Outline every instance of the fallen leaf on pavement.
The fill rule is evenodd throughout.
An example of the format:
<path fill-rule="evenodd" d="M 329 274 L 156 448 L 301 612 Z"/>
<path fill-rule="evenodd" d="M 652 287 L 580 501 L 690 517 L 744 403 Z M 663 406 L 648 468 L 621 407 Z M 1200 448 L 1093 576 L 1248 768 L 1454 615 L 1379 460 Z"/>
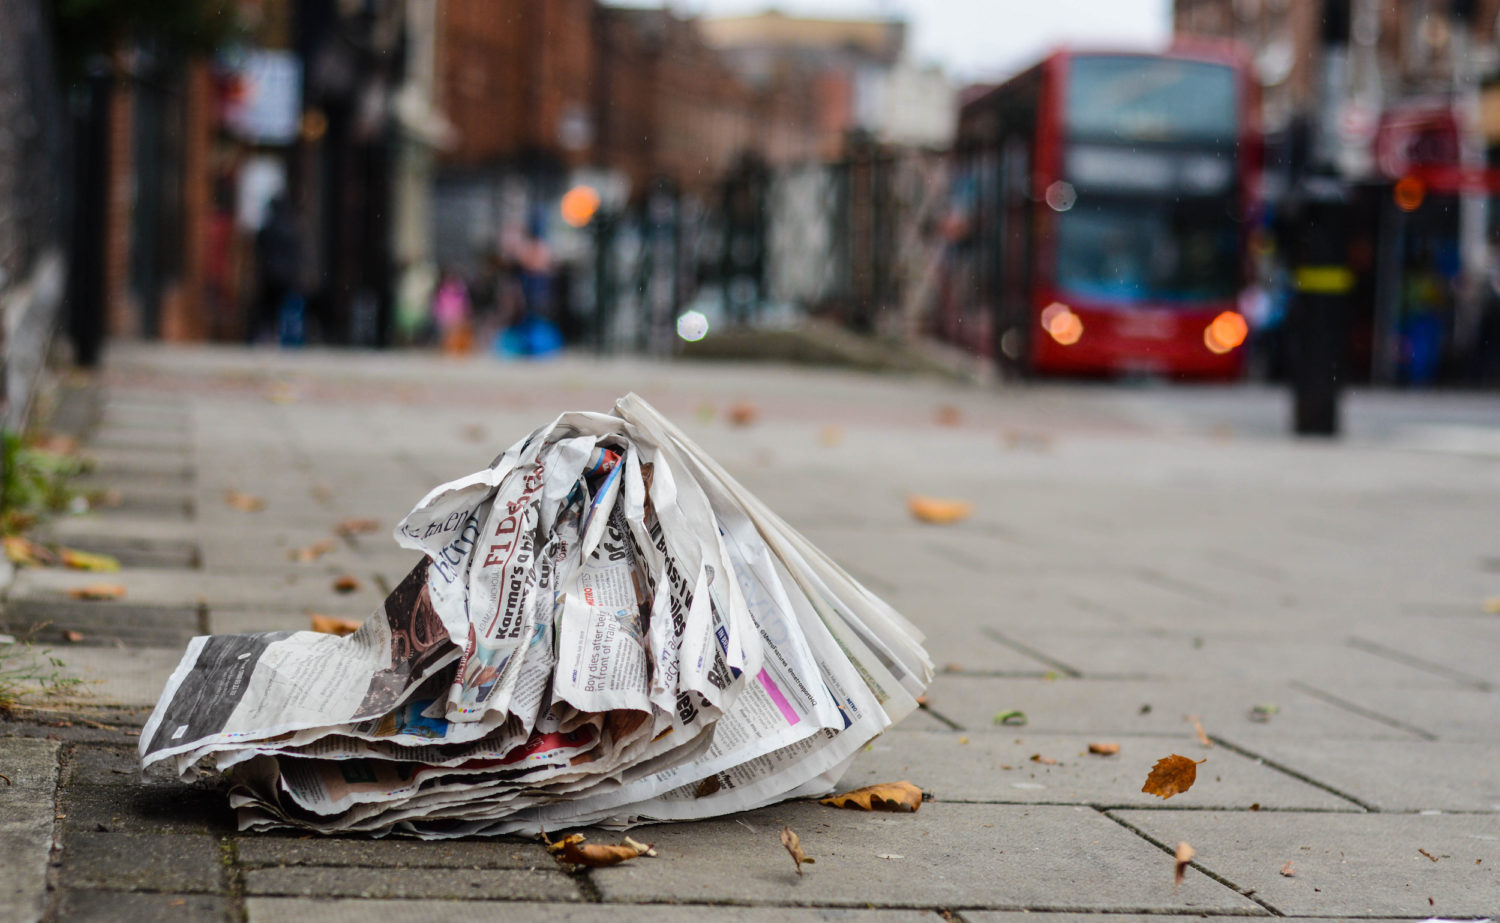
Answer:
<path fill-rule="evenodd" d="M 959 408 L 953 405 L 949 405 L 945 404 L 938 407 L 935 412 L 935 420 L 937 424 L 945 426 L 956 426 L 960 424 L 962 420 L 962 414 Z"/>
<path fill-rule="evenodd" d="M 1175 852 L 1174 885 L 1174 891 L 1179 887 L 1184 879 L 1186 870 L 1196 853 L 1195 849 L 1187 842 L 1183 841 L 1177 844 Z"/>
<path fill-rule="evenodd" d="M 1292 861 L 1288 860 L 1280 870 L 1280 874 L 1285 877 L 1295 877 L 1296 872 Z"/>
<path fill-rule="evenodd" d="M 57 563 L 57 556 L 40 544 L 24 537 L 11 535 L 3 537 L 3 545 L 6 557 L 13 563 L 21 566 L 42 567 Z"/>
<path fill-rule="evenodd" d="M 1425 849 L 1419 848 L 1417 851 L 1426 858 L 1435 863 L 1439 861 L 1438 857 L 1426 851 Z"/>
<path fill-rule="evenodd" d="M 83 641 L 85 637 L 84 633 L 76 630 L 68 630 L 64 632 L 64 639 L 71 643 L 77 643 Z"/>
<path fill-rule="evenodd" d="M 1500 614 L 1500 596 L 1495 597 L 1490 597 L 1484 600 L 1483 605 L 1483 610 L 1488 614 Z"/>
<path fill-rule="evenodd" d="M 378 520 L 370 518 L 349 518 L 341 521 L 334 526 L 334 531 L 338 534 L 347 536 L 352 535 L 371 533 L 380 530 L 380 524 Z"/>
<path fill-rule="evenodd" d="M 1054 758 L 1044 756 L 1037 752 L 1030 757 L 1030 761 L 1046 765 L 1056 765 L 1058 761 Z"/>
<path fill-rule="evenodd" d="M 1208 737 L 1198 716 L 1194 715 L 1189 717 L 1192 722 L 1195 733 L 1200 744 L 1211 749 L 1214 745 L 1213 741 Z"/>
<path fill-rule="evenodd" d="M 874 785 L 820 799 L 819 803 L 840 808 L 848 808 L 872 811 L 914 812 L 919 809 L 922 799 L 922 791 L 910 782 L 904 781 Z"/>
<path fill-rule="evenodd" d="M 615 865 L 643 855 L 654 856 L 654 851 L 649 844 L 642 844 L 627 837 L 620 845 L 593 844 L 583 842 L 587 838 L 582 834 L 572 834 L 556 842 L 546 841 L 546 849 L 559 862 L 590 867 L 602 867 Z"/>
<path fill-rule="evenodd" d="M 1196 780 L 1196 766 L 1205 760 L 1195 761 L 1182 755 L 1173 754 L 1159 760 L 1152 769 L 1141 791 L 1145 793 L 1159 796 L 1165 800 L 1176 794 L 1188 791 Z"/>
<path fill-rule="evenodd" d="M 1088 744 L 1088 752 L 1092 754 L 1108 756 L 1120 753 L 1120 744 L 1113 742 L 1092 742 Z"/>
<path fill-rule="evenodd" d="M 117 584 L 94 584 L 89 586 L 77 587 L 69 590 L 67 595 L 72 598 L 82 600 L 103 600 L 116 599 L 122 597 L 127 593 L 124 586 Z"/>
<path fill-rule="evenodd" d="M 1272 704 L 1256 704 L 1250 711 L 1248 716 L 1250 720 L 1259 723 L 1266 723 L 1270 721 L 1271 717 L 1279 712 L 1279 706 Z"/>
<path fill-rule="evenodd" d="M 348 575 L 344 575 L 335 579 L 332 586 L 335 592 L 342 594 L 347 594 L 357 591 L 360 587 L 360 582 L 354 577 Z"/>
<path fill-rule="evenodd" d="M 975 505 L 968 501 L 928 497 L 914 494 L 909 496 L 907 502 L 910 513 L 920 521 L 935 524 L 949 524 L 961 521 L 969 517 Z"/>
<path fill-rule="evenodd" d="M 812 863 L 816 860 L 806 856 L 802 849 L 798 835 L 785 826 L 780 833 L 780 841 L 786 850 L 792 857 L 796 866 L 796 872 L 800 877 L 802 873 L 801 866 L 805 863 Z"/>
<path fill-rule="evenodd" d="M 342 636 L 353 634 L 360 627 L 361 622 L 351 619 L 331 616 L 315 613 L 309 613 L 311 631 Z"/>
<path fill-rule="evenodd" d="M 750 425 L 758 419 L 760 411 L 755 404 L 748 402 L 738 402 L 733 404 L 728 408 L 727 417 L 730 423 L 735 426 L 742 427 Z"/>
<path fill-rule="evenodd" d="M 1017 710 L 1012 710 L 1002 713 L 998 713 L 994 716 L 993 723 L 998 725 L 1013 726 L 1026 726 L 1028 719 L 1024 712 Z"/>
<path fill-rule="evenodd" d="M 843 429 L 838 426 L 831 425 L 821 428 L 819 435 L 819 442 L 825 447 L 832 447 L 838 445 L 843 439 Z"/>
<path fill-rule="evenodd" d="M 59 548 L 58 553 L 63 564 L 69 568 L 97 572 L 118 572 L 121 568 L 120 561 L 111 555 L 91 553 L 68 548 Z"/>
<path fill-rule="evenodd" d="M 225 490 L 224 497 L 226 504 L 235 509 L 244 512 L 256 512 L 265 508 L 265 502 L 261 497 L 233 489 Z"/>
<path fill-rule="evenodd" d="M 311 563 L 326 554 L 331 552 L 337 548 L 337 542 L 332 539 L 324 539 L 309 545 L 290 550 L 286 553 L 289 559 L 300 563 Z"/>

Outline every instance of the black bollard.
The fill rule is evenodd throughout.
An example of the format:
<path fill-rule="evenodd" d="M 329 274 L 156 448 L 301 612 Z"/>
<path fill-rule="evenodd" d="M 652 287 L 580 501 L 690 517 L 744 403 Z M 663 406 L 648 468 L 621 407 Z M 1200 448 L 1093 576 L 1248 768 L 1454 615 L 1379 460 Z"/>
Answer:
<path fill-rule="evenodd" d="M 1294 432 L 1299 435 L 1337 436 L 1340 428 L 1339 401 L 1347 366 L 1346 355 L 1350 333 L 1350 299 L 1355 280 L 1349 261 L 1349 202 L 1345 185 L 1336 177 L 1324 175 L 1305 176 L 1298 190 L 1292 251 L 1294 292 L 1289 317 Z"/>

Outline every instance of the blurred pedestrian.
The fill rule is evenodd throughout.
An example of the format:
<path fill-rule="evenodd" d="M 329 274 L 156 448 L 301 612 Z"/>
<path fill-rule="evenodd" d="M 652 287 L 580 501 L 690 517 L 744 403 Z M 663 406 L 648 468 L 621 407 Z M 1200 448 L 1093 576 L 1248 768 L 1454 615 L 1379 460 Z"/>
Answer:
<path fill-rule="evenodd" d="M 301 344 L 304 304 L 300 286 L 302 265 L 302 244 L 297 224 L 285 196 L 278 195 L 269 202 L 266 218 L 255 238 L 255 253 L 258 281 L 257 309 L 247 332 L 247 340 L 251 343 L 278 337 L 288 345 Z"/>
<path fill-rule="evenodd" d="M 472 306 L 467 287 L 461 277 L 454 270 L 444 270 L 433 300 L 432 316 L 437 328 L 443 352 L 449 355 L 466 355 L 472 347 Z"/>

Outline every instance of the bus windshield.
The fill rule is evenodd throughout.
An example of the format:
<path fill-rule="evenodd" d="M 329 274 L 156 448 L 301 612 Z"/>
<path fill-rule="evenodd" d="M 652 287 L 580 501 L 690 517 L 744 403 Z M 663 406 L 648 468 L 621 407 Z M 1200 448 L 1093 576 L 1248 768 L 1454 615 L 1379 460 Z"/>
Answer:
<path fill-rule="evenodd" d="M 1238 228 L 1219 200 L 1174 202 L 1115 199 L 1081 203 L 1058 216 L 1056 243 L 1057 263 L 1056 282 L 1062 292 L 1121 305 L 1168 302 L 1176 303 L 1228 299 L 1236 294 L 1238 274 Z"/>
<path fill-rule="evenodd" d="M 1081 55 L 1072 58 L 1066 81 L 1065 127 L 1070 139 L 1105 140 L 1128 142 L 1180 141 L 1232 143 L 1235 139 L 1237 124 L 1237 95 L 1234 70 L 1226 65 L 1177 59 L 1121 55 Z"/>

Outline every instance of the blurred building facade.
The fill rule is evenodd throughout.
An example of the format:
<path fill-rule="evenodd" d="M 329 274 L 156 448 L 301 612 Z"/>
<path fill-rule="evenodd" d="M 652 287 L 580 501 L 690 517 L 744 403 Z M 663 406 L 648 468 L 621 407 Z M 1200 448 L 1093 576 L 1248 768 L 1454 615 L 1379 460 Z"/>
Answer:
<path fill-rule="evenodd" d="M 1267 146 L 1265 192 L 1271 221 L 1309 169 L 1330 172 L 1344 183 L 1357 230 L 1350 241 L 1351 265 L 1360 280 L 1354 295 L 1353 373 L 1379 382 L 1415 385 L 1438 383 L 1500 383 L 1500 172 L 1500 0 L 1320 0 L 1175 0 L 1174 31 L 1179 40 L 1230 39 L 1252 54 L 1261 89 Z"/>

